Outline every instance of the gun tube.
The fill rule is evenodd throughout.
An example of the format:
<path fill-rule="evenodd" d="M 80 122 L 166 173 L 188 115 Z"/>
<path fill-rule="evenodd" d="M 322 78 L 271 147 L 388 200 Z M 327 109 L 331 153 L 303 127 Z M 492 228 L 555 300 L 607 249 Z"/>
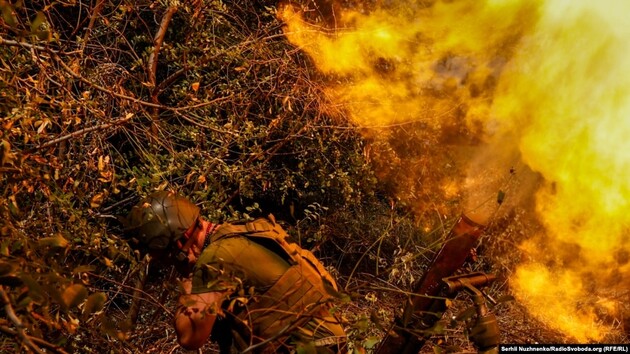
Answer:
<path fill-rule="evenodd" d="M 496 280 L 496 275 L 492 274 L 488 274 L 479 272 L 474 272 L 476 273 L 472 273 L 458 276 L 454 276 L 443 279 L 446 289 L 449 294 L 457 292 L 463 289 L 468 285 L 474 287 L 481 287 L 490 283 Z"/>
<path fill-rule="evenodd" d="M 407 301 L 402 317 L 397 319 L 394 326 L 385 337 L 378 348 L 377 353 L 382 354 L 415 354 L 420 351 L 426 339 L 413 333 L 431 328 L 440 318 L 436 313 L 442 313 L 445 309 L 445 299 L 435 298 L 441 295 L 443 287 L 442 279 L 450 276 L 462 266 L 484 230 L 485 226 L 476 223 L 463 214 L 447 235 L 446 240 L 439 251 L 435 256 L 430 266 L 418 283 L 413 291 L 415 295 Z"/>

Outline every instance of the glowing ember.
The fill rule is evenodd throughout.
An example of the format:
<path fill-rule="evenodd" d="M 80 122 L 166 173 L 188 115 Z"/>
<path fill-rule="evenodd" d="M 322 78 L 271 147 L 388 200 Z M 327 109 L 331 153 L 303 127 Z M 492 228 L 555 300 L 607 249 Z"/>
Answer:
<path fill-rule="evenodd" d="M 545 181 L 536 194 L 536 210 L 545 233 L 533 235 L 519 247 L 527 259 L 516 271 L 511 283 L 515 296 L 539 319 L 579 341 L 602 340 L 607 330 L 606 324 L 596 316 L 596 302 L 607 305 L 600 308 L 613 308 L 607 294 L 628 294 L 630 282 L 630 148 L 630 30 L 625 17 L 630 11 L 630 1 L 525 0 L 464 0 L 443 2 L 400 1 L 400 5 L 361 13 L 349 11 L 337 15 L 339 27 L 334 33 L 305 23 L 292 7 L 285 7 L 280 14 L 287 26 L 285 32 L 289 40 L 307 52 L 321 71 L 331 75 L 344 84 L 331 84 L 327 92 L 334 102 L 344 105 L 357 126 L 383 128 L 413 122 L 441 137 L 425 143 L 450 143 L 448 136 L 470 135 L 490 146 L 501 140 L 503 150 L 516 151 L 528 166 L 542 175 Z M 470 191 L 458 189 L 457 178 L 439 180 L 434 189 L 447 199 Z M 508 170 L 513 157 L 497 153 L 486 156 L 487 166 L 503 165 Z M 437 176 L 426 174 L 415 178 L 425 185 Z M 424 144 L 410 147 L 422 150 Z M 441 162 L 434 158 L 429 165 Z"/>

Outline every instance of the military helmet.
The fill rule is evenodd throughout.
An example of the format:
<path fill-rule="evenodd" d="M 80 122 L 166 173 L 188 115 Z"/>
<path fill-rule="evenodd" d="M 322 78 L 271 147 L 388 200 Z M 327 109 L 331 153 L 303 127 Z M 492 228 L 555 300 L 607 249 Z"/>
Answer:
<path fill-rule="evenodd" d="M 184 232 L 190 228 L 196 221 L 200 214 L 200 208 L 185 198 L 173 192 L 161 191 L 152 194 L 132 208 L 128 218 L 128 226 L 125 231 L 133 236 L 153 250 L 164 250 L 173 242 L 184 236 Z"/>

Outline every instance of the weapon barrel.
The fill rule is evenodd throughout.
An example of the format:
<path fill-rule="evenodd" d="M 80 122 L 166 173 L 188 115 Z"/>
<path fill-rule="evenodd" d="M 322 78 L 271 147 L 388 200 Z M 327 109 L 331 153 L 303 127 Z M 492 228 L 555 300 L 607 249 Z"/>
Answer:
<path fill-rule="evenodd" d="M 402 317 L 396 319 L 395 327 L 386 336 L 379 347 L 377 354 L 417 354 L 426 340 L 411 332 L 430 329 L 441 318 L 441 314 L 445 309 L 445 300 L 434 297 L 443 296 L 442 292 L 443 286 L 442 279 L 450 276 L 463 265 L 482 233 L 485 227 L 462 215 L 447 235 L 446 240 L 439 251 L 435 256 L 430 266 L 413 290 L 415 295 L 407 301 Z"/>
<path fill-rule="evenodd" d="M 446 289 L 448 293 L 454 293 L 463 289 L 468 285 L 474 287 L 481 287 L 491 283 L 496 280 L 496 275 L 477 272 L 460 276 L 456 276 L 450 277 L 443 279 L 447 289 Z"/>

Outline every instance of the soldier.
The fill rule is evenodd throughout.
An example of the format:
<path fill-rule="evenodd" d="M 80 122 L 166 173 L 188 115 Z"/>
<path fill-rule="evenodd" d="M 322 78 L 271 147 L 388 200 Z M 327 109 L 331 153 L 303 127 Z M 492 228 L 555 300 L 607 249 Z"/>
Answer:
<path fill-rule="evenodd" d="M 345 352 L 345 333 L 338 320 L 329 311 L 337 286 L 334 280 L 312 253 L 289 241 L 286 232 L 277 224 L 272 216 L 247 222 L 216 225 L 200 217 L 200 208 L 183 197 L 171 192 L 156 192 L 132 208 L 128 221 L 127 232 L 148 246 L 149 250 L 180 264 L 178 268 L 186 278 L 182 283 L 183 290 L 179 297 L 174 324 L 180 346 L 190 350 L 202 347 L 209 338 L 218 343 L 222 353 L 247 351 L 257 353 L 289 353 L 302 344 L 323 353 Z"/>

